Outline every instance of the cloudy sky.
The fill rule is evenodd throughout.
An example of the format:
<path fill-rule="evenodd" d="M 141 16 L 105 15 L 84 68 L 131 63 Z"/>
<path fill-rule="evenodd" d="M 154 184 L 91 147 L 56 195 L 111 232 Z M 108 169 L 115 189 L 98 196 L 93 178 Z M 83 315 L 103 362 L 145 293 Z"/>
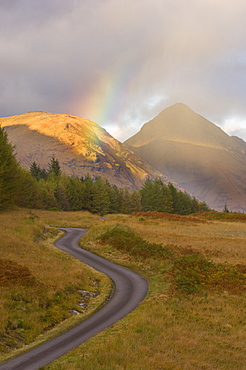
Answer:
<path fill-rule="evenodd" d="M 111 134 L 122 141 L 136 133 L 143 124 L 155 116 L 163 109 L 177 102 L 182 102 L 224 129 L 229 134 L 236 134 L 246 140 L 246 0 L 240 0 L 0 0 L 0 116 L 3 117 L 38 110 L 61 113 L 68 113 L 87 118 L 103 126 Z"/>

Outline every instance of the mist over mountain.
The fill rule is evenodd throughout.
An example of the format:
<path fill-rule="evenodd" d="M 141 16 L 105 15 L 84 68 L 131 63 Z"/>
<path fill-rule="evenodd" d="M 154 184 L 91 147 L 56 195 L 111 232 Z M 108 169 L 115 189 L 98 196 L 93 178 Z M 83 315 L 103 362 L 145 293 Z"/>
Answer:
<path fill-rule="evenodd" d="M 164 110 L 156 117 L 143 125 L 139 132 L 124 142 L 133 151 L 145 161 L 163 174 L 169 177 L 183 188 L 199 199 L 206 202 L 209 206 L 217 210 L 223 210 L 225 205 L 232 211 L 238 211 L 242 212 L 246 211 L 246 144 L 243 140 L 236 137 L 230 137 L 220 128 L 200 115 L 196 113 L 184 104 L 178 103 Z"/>
<path fill-rule="evenodd" d="M 120 187 L 135 188 L 139 189 L 142 185 L 147 177 L 153 178 L 160 177 L 166 184 L 170 181 L 167 177 L 163 176 L 149 165 L 142 160 L 127 147 L 114 138 L 104 129 L 92 121 L 71 115 L 40 112 L 31 112 L 25 114 L 3 118 L 0 118 L 0 125 L 5 128 L 9 139 L 15 147 L 16 157 L 23 167 L 29 168 L 31 163 L 34 161 L 42 168 L 46 168 L 53 155 L 59 160 L 62 171 L 68 175 L 73 175 L 79 177 L 90 175 L 92 177 L 97 177 L 99 176 L 107 178 L 110 183 Z"/>

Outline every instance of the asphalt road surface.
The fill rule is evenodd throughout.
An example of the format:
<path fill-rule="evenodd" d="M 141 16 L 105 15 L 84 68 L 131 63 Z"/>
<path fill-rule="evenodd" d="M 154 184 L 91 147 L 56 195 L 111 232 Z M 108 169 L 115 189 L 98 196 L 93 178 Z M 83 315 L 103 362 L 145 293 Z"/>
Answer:
<path fill-rule="evenodd" d="M 67 233 L 54 244 L 60 249 L 66 252 L 105 274 L 112 279 L 115 285 L 114 295 L 106 305 L 100 310 L 83 322 L 57 337 L 35 348 L 0 365 L 0 370 L 37 370 L 41 367 L 45 366 L 108 327 L 115 323 L 137 307 L 140 302 L 144 299 L 148 291 L 148 283 L 144 278 L 128 269 L 113 263 L 88 251 L 82 249 L 78 246 L 78 242 L 87 230 L 75 228 L 62 228 Z"/>

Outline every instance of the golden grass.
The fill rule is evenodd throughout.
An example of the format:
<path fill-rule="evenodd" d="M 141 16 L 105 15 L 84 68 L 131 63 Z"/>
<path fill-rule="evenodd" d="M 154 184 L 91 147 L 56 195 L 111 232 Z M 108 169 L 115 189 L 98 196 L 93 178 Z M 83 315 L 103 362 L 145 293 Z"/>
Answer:
<path fill-rule="evenodd" d="M 204 222 L 191 222 L 184 219 L 177 221 L 166 219 L 151 219 L 147 218 L 140 222 L 138 217 L 112 216 L 111 214 L 102 226 L 93 227 L 82 240 L 82 244 L 89 249 L 139 272 L 149 280 L 150 288 L 148 296 L 137 309 L 112 327 L 104 331 L 46 367 L 45 369 L 56 370 L 101 369 L 105 370 L 124 369 L 170 369 L 195 370 L 199 369 L 212 370 L 222 369 L 227 370 L 244 370 L 246 361 L 245 345 L 246 339 L 246 319 L 245 315 L 246 299 L 246 294 L 233 294 L 226 291 L 206 291 L 202 294 L 197 295 L 193 294 L 187 296 L 172 291 L 164 277 L 170 266 L 167 262 L 152 258 L 145 260 L 122 253 L 111 246 L 99 244 L 96 240 L 97 236 L 118 224 L 129 226 L 140 236 L 149 241 L 166 244 L 172 244 L 172 248 L 181 251 L 187 249 L 196 249 L 206 257 L 211 258 L 219 262 L 238 263 L 246 265 L 245 240 L 246 224 L 214 221 Z"/>
<path fill-rule="evenodd" d="M 206 290 L 202 293 L 185 295 L 176 290 L 170 289 L 170 283 L 166 278 L 170 270 L 170 261 L 153 256 L 147 259 L 131 255 L 114 248 L 110 245 L 99 243 L 97 237 L 117 224 L 131 227 L 136 234 L 149 241 L 168 245 L 176 253 L 181 255 L 186 251 L 197 252 L 214 262 L 246 265 L 246 223 L 242 220 L 237 222 L 205 220 L 203 215 L 197 220 L 184 217 L 176 221 L 170 217 L 153 219 L 145 216 L 145 221 L 140 221 L 138 216 L 108 215 L 103 222 L 99 217 L 80 213 L 57 213 L 31 211 L 40 218 L 35 218 L 31 228 L 27 228 L 26 233 L 32 238 L 36 238 L 40 230 L 36 224 L 59 226 L 89 227 L 90 231 L 82 238 L 81 245 L 103 256 L 137 271 L 149 280 L 149 294 L 136 310 L 109 328 L 46 367 L 51 370 L 96 370 L 134 369 L 195 370 L 244 370 L 246 361 L 245 345 L 246 341 L 246 319 L 245 315 L 246 293 L 232 293 L 224 289 Z M 31 272 L 40 280 L 45 279 L 51 283 L 51 278 L 41 271 L 41 266 L 50 261 L 58 258 L 60 268 L 66 270 L 77 264 L 74 259 L 67 260 L 46 241 L 42 241 L 42 259 L 35 262 L 40 268 L 36 274 L 33 262 L 27 263 L 23 252 L 22 257 Z M 20 236 L 19 247 L 16 252 L 22 250 L 25 241 L 16 221 L 15 226 Z M 26 218 L 31 216 L 27 211 L 19 211 L 19 216 Z M 4 258 L 9 259 L 15 255 L 6 249 Z M 3 305 L 6 305 L 6 299 L 0 295 Z M 3 318 L 8 314 L 4 312 Z"/>
<path fill-rule="evenodd" d="M 195 217 L 179 216 L 179 221 L 173 221 L 172 215 L 169 215 L 169 217 L 165 219 L 148 219 L 148 222 L 145 221 L 139 222 L 137 217 L 132 217 L 131 219 L 134 224 L 134 228 L 139 235 L 144 235 L 145 239 L 158 243 L 163 243 L 163 245 L 177 245 L 183 248 L 190 247 L 199 251 L 209 257 L 212 257 L 215 262 L 229 262 L 235 264 L 245 263 L 246 259 L 246 223 L 242 222 L 209 221 L 203 222 L 198 218 L 197 223 Z"/>
<path fill-rule="evenodd" d="M 41 211 L 18 210 L 0 214 L 0 233 L 1 237 L 0 246 L 1 251 L 0 268 L 0 361 L 14 354 L 13 350 L 29 345 L 36 340 L 44 340 L 49 336 L 56 335 L 65 328 L 83 320 L 100 305 L 101 305 L 108 295 L 111 288 L 110 280 L 100 273 L 55 247 L 53 243 L 62 232 L 46 225 L 61 227 L 70 226 L 86 228 L 92 223 L 101 222 L 98 217 L 82 212 L 71 214 Z M 97 297 L 88 299 L 87 309 L 80 308 L 81 294 L 80 290 L 84 290 L 99 293 Z M 72 310 L 79 312 L 76 316 L 72 316 Z M 67 223 L 68 216 L 71 220 Z M 58 325 L 61 321 L 64 324 Z"/>

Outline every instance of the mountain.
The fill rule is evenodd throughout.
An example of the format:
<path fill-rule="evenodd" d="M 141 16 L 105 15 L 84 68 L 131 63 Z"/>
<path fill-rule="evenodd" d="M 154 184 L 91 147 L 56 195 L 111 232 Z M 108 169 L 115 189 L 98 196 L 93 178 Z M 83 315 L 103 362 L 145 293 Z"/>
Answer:
<path fill-rule="evenodd" d="M 58 159 L 62 170 L 68 175 L 73 175 L 80 177 L 89 175 L 93 177 L 101 176 L 106 177 L 111 184 L 115 184 L 119 187 L 135 188 L 139 189 L 147 177 L 153 178 L 160 177 L 165 182 L 171 181 L 147 164 L 123 144 L 115 139 L 104 129 L 92 121 L 71 115 L 40 112 L 32 112 L 24 114 L 10 117 L 0 118 L 0 125 L 5 128 L 9 139 L 15 147 L 16 155 L 18 160 L 23 167 L 29 168 L 31 163 L 34 161 L 42 168 L 46 168 L 53 155 Z"/>
<path fill-rule="evenodd" d="M 156 117 L 150 121 L 144 124 L 140 131 L 129 139 L 125 141 L 125 144 L 145 161 L 162 173 L 169 177 L 190 193 L 200 200 L 205 201 L 211 208 L 222 211 L 226 205 L 230 211 L 242 212 L 246 212 L 246 144 L 243 140 L 236 137 L 230 137 L 220 128 L 192 110 L 184 104 L 178 103 L 164 110 Z"/>

